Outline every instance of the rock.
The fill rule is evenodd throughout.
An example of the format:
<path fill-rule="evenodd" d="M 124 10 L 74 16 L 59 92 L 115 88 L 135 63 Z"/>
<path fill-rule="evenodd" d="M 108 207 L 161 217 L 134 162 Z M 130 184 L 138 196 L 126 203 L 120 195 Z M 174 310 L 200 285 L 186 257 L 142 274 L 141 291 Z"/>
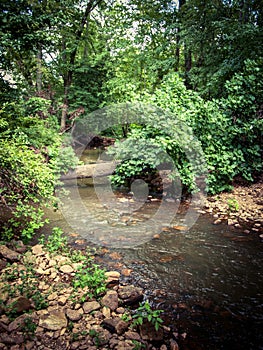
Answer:
<path fill-rule="evenodd" d="M 68 265 L 62 265 L 59 270 L 63 273 L 67 273 L 68 274 L 74 272 L 74 268 L 73 270 L 72 266 Z"/>
<path fill-rule="evenodd" d="M 135 303 L 143 300 L 143 289 L 138 287 L 134 287 L 133 285 L 129 285 L 127 286 L 123 286 L 125 287 L 119 289 L 118 292 L 119 298 L 122 299 L 123 304 L 126 305 L 131 305 Z"/>
<path fill-rule="evenodd" d="M 179 350 L 179 347 L 177 343 L 174 339 L 171 339 L 170 342 L 170 349 L 173 350 Z"/>
<path fill-rule="evenodd" d="M 0 335 L 0 342 L 10 345 L 15 344 L 20 344 L 24 343 L 24 336 L 21 334 L 11 333 L 13 334 L 3 333 L 1 334 Z"/>
<path fill-rule="evenodd" d="M 15 299 L 11 299 L 8 303 L 9 306 L 12 305 L 12 310 L 15 311 L 17 312 L 15 313 L 21 313 L 25 311 L 27 311 L 31 308 L 31 304 L 29 300 L 29 299 L 26 298 L 22 296 L 19 297 Z"/>
<path fill-rule="evenodd" d="M 124 321 L 120 318 L 119 317 L 115 317 L 115 318 L 104 319 L 102 323 L 102 325 L 112 333 L 116 333 L 119 335 L 123 334 L 128 328 L 130 324 Z"/>
<path fill-rule="evenodd" d="M 160 348 L 160 350 L 167 350 L 167 347 L 164 343 Z"/>
<path fill-rule="evenodd" d="M 160 327 L 158 331 L 155 330 L 154 325 L 148 322 L 144 322 L 139 328 L 140 328 L 140 335 L 143 340 L 152 341 L 161 341 L 163 338 L 163 329 L 161 328 Z"/>
<path fill-rule="evenodd" d="M 58 298 L 58 294 L 55 292 L 53 293 L 52 293 L 48 296 L 47 300 L 50 301 L 56 300 Z"/>
<path fill-rule="evenodd" d="M 6 261 L 0 259 L 0 271 L 4 269 L 6 267 L 7 263 Z"/>
<path fill-rule="evenodd" d="M 76 310 L 68 309 L 66 311 L 66 316 L 70 319 L 68 320 L 74 321 L 78 321 L 82 318 L 83 312 L 80 308 L 80 310 Z"/>
<path fill-rule="evenodd" d="M 111 314 L 111 312 L 110 308 L 104 306 L 102 310 L 102 313 L 105 318 L 110 318 Z"/>
<path fill-rule="evenodd" d="M 116 313 L 120 314 L 124 314 L 125 312 L 125 308 L 121 307 L 119 307 L 115 310 L 116 312 Z"/>
<path fill-rule="evenodd" d="M 59 305 L 64 306 L 66 303 L 68 299 L 68 297 L 66 296 L 61 296 L 57 299 L 59 300 L 57 300 Z"/>
<path fill-rule="evenodd" d="M 107 285 L 111 285 L 118 284 L 119 282 L 120 277 L 120 273 L 117 271 L 108 271 L 110 272 L 105 272 L 105 275 L 107 279 L 106 278 L 106 283 Z"/>
<path fill-rule="evenodd" d="M 122 275 L 126 276 L 126 277 L 130 276 L 133 270 L 131 269 L 126 268 L 121 270 Z"/>
<path fill-rule="evenodd" d="M 222 222 L 222 220 L 221 219 L 217 219 L 212 223 L 215 225 L 221 224 Z"/>
<path fill-rule="evenodd" d="M 25 314 L 24 314 L 20 316 L 15 319 L 14 321 L 9 324 L 8 329 L 9 332 L 12 332 L 16 330 L 21 329 L 21 328 L 24 324 L 24 320 L 29 317 L 31 317 Z"/>
<path fill-rule="evenodd" d="M 94 331 L 93 341 L 95 345 L 98 338 L 99 338 L 99 342 L 100 346 L 102 346 L 108 343 L 111 337 L 111 335 L 109 331 L 105 329 L 98 325 L 93 325 L 90 332 Z"/>
<path fill-rule="evenodd" d="M 100 305 L 97 301 L 92 301 L 90 302 L 85 302 L 82 307 L 83 307 L 84 313 L 89 313 L 96 310 L 100 309 L 101 306 Z"/>
<path fill-rule="evenodd" d="M 112 290 L 111 290 L 106 293 L 106 294 L 101 300 L 102 305 L 105 306 L 109 307 L 112 311 L 116 310 L 118 307 L 118 293 L 116 291 Z"/>
<path fill-rule="evenodd" d="M 123 340 L 125 341 L 120 341 L 118 342 L 116 347 L 114 348 L 117 350 L 134 350 L 135 347 L 133 343 L 131 342 L 133 341 L 127 340 Z"/>
<path fill-rule="evenodd" d="M 188 230 L 188 227 L 180 225 L 176 225 L 171 227 L 175 230 L 181 231 L 185 231 Z"/>
<path fill-rule="evenodd" d="M 126 331 L 124 335 L 126 339 L 139 341 L 140 339 L 141 341 L 140 335 L 136 332 L 130 331 Z"/>
<path fill-rule="evenodd" d="M 67 327 L 67 319 L 64 313 L 58 310 L 53 310 L 50 314 L 41 316 L 39 322 L 39 326 L 49 330 L 59 330 L 65 327 Z"/>
<path fill-rule="evenodd" d="M 6 284 L 2 282 L 0 282 L 0 298 L 4 304 L 8 299 L 9 297 L 8 289 L 6 288 Z M 0 307 L 0 311 L 3 307 L 4 309 L 4 305 L 1 305 Z"/>
<path fill-rule="evenodd" d="M 38 255 L 38 256 L 42 255 L 46 254 L 45 253 L 42 248 L 44 246 L 39 244 L 32 247 L 32 252 L 34 255 Z"/>
<path fill-rule="evenodd" d="M 4 245 L 0 245 L 0 257 L 2 257 L 6 259 L 11 262 L 14 262 L 19 261 L 20 257 L 20 255 L 16 252 L 10 249 Z"/>
<path fill-rule="evenodd" d="M 34 341 L 27 341 L 25 344 L 25 348 L 26 350 L 30 350 L 33 349 L 34 345 Z"/>

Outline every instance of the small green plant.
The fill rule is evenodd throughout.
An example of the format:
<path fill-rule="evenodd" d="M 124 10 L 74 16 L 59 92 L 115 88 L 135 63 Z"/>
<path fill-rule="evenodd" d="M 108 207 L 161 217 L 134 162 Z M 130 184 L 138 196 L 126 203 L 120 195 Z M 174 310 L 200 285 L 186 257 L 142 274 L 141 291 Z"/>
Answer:
<path fill-rule="evenodd" d="M 121 319 L 126 322 L 130 321 L 131 320 L 131 316 L 127 313 L 123 313 L 125 314 L 122 314 Z"/>
<path fill-rule="evenodd" d="M 92 266 L 88 267 L 81 266 L 76 273 L 75 276 L 74 280 L 72 282 L 74 288 L 80 288 L 82 289 L 88 286 L 89 290 L 87 294 L 89 297 L 98 296 L 102 293 L 106 291 L 106 286 L 105 282 L 106 278 L 105 274 L 105 270 L 101 269 L 98 265 L 94 264 Z"/>
<path fill-rule="evenodd" d="M 132 342 L 134 345 L 133 350 L 138 350 L 145 349 L 146 347 L 146 345 L 138 341 L 134 340 L 132 340 Z"/>
<path fill-rule="evenodd" d="M 228 208 L 230 212 L 235 212 L 239 211 L 239 204 L 237 200 L 232 198 L 230 199 L 228 199 L 227 204 L 228 204 Z"/>
<path fill-rule="evenodd" d="M 163 310 L 153 310 L 150 305 L 148 300 L 147 299 L 144 303 L 140 303 L 140 305 L 136 311 L 136 312 L 132 317 L 133 319 L 132 326 L 136 326 L 141 325 L 146 321 L 147 321 L 153 325 L 157 332 L 163 320 L 159 317 Z"/>
<path fill-rule="evenodd" d="M 21 329 L 25 337 L 29 339 L 33 339 L 35 335 L 36 327 L 37 329 L 37 324 L 29 317 L 28 317 L 24 319 L 22 328 Z"/>
<path fill-rule="evenodd" d="M 30 299 L 34 302 L 34 306 L 36 310 L 40 310 L 47 307 L 48 303 L 46 299 L 47 296 L 38 290 L 38 277 L 34 271 L 34 267 L 28 263 L 24 265 L 24 268 L 19 267 L 15 263 L 12 265 L 7 267 L 2 274 L 0 281 L 4 283 L 4 287 L 2 288 L 2 292 L 7 292 L 9 297 L 12 298 L 20 296 L 24 296 L 28 299 Z M 17 318 L 17 311 L 15 302 L 7 305 L 1 305 L 5 310 L 7 316 L 11 319 Z"/>
<path fill-rule="evenodd" d="M 50 253 L 59 252 L 68 252 L 68 240 L 66 236 L 65 237 L 62 229 L 58 227 L 54 227 L 52 230 L 52 234 L 50 235 L 46 238 L 42 235 L 39 240 L 40 243 L 44 245 Z"/>
<path fill-rule="evenodd" d="M 93 339 L 94 343 L 96 347 L 99 347 L 101 343 L 100 335 L 99 332 L 95 331 L 97 330 L 91 329 L 90 328 L 89 334 Z"/>

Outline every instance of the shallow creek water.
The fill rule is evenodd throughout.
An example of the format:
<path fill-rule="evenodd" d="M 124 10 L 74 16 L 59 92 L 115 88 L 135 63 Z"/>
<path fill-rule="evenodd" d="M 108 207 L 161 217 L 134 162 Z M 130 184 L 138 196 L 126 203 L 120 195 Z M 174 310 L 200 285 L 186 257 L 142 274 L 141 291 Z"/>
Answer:
<path fill-rule="evenodd" d="M 263 253 L 262 244 L 257 237 L 249 236 L 233 230 L 224 224 L 214 226 L 210 217 L 206 215 L 201 215 L 189 231 L 170 229 L 161 230 L 160 235 L 153 240 L 151 236 L 143 243 L 134 245 L 128 248 L 110 248 L 110 252 L 115 252 L 118 258 L 114 260 L 107 255 L 100 259 L 102 263 L 109 266 L 129 269 L 133 271 L 131 275 L 126 277 L 126 282 L 142 286 L 146 289 L 146 295 L 160 308 L 166 310 L 165 317 L 168 324 L 177 336 L 180 349 L 247 349 L 256 350 L 263 349 L 263 286 L 262 263 Z M 94 244 L 93 236 L 94 224 L 83 210 L 85 206 L 93 213 L 96 220 L 105 222 L 105 216 L 109 210 L 97 196 L 92 183 L 92 179 L 84 179 L 75 184 L 68 181 L 66 186 L 70 194 L 78 192 L 79 198 L 72 196 L 69 207 L 73 204 L 72 215 L 75 221 L 81 223 L 79 231 L 76 225 L 72 228 L 59 211 L 55 213 L 49 213 L 50 225 L 62 227 L 68 234 L 79 233 L 88 241 Z M 144 226 L 136 226 L 150 219 L 158 210 L 161 202 L 157 202 L 146 203 L 133 213 L 129 234 L 135 234 L 136 239 L 140 239 Z M 124 230 L 129 223 L 129 217 L 122 213 L 122 215 L 108 216 L 106 221 L 112 228 L 113 235 L 115 230 Z M 119 194 L 117 198 L 120 205 L 114 213 L 118 213 L 129 200 Z M 184 214 L 178 214 L 171 225 L 184 225 Z M 76 212 L 80 198 L 82 202 L 83 208 Z M 72 240 L 76 248 L 78 240 L 73 235 Z M 96 152 L 88 160 L 96 159 Z M 104 234 L 98 240 L 104 243 Z M 140 230 L 140 235 L 136 237 L 136 231 Z M 163 222 L 164 228 L 167 223 Z"/>

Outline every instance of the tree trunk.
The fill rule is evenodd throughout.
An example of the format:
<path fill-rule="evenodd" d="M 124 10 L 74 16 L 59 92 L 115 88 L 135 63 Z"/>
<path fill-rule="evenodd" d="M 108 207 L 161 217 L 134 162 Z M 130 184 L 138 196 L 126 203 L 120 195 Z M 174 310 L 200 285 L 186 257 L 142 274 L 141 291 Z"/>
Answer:
<path fill-rule="evenodd" d="M 37 57 L 37 64 L 36 81 L 36 86 L 38 94 L 42 89 L 42 67 L 41 62 L 42 64 L 42 52 L 41 47 L 38 48 Z"/>
<path fill-rule="evenodd" d="M 83 16 L 79 28 L 76 33 L 75 38 L 75 47 L 70 54 L 69 59 L 68 57 L 69 68 L 68 72 L 65 73 L 63 78 L 64 82 L 64 93 L 60 128 L 62 132 L 65 131 L 69 105 L 68 104 L 68 97 L 70 88 L 72 83 L 74 66 L 78 48 L 85 26 L 88 27 L 88 19 L 91 13 L 98 5 L 103 0 L 90 0 L 87 4 L 84 15 Z M 66 64 L 67 59 L 65 54 L 64 60 Z M 65 41 L 63 44 L 65 50 L 66 46 Z"/>

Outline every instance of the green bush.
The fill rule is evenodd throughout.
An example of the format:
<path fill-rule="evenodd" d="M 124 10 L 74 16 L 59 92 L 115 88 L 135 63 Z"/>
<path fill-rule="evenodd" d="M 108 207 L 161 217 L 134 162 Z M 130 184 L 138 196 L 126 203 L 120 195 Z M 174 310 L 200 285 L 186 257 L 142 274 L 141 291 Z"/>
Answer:
<path fill-rule="evenodd" d="M 7 216 L 11 217 L 3 224 L 2 229 L 3 239 L 11 239 L 15 234 L 20 234 L 23 240 L 27 240 L 31 238 L 37 229 L 44 225 L 42 205 L 55 198 L 53 196 L 55 179 L 54 175 L 51 171 L 41 154 L 37 154 L 27 146 L 19 145 L 13 141 L 0 140 L 0 156 L 1 160 L 0 173 L 0 192 L 2 203 L 4 203 L 7 211 Z"/>
<path fill-rule="evenodd" d="M 187 90 L 177 74 L 170 74 L 157 90 L 152 94 L 145 94 L 144 102 L 160 108 L 162 112 L 156 119 L 154 127 L 145 124 L 141 125 L 131 125 L 128 140 L 122 143 L 117 143 L 112 152 L 116 158 L 125 159 L 117 168 L 111 180 L 116 184 L 124 184 L 126 178 L 144 173 L 150 167 L 152 172 L 162 160 L 155 150 L 151 152 L 147 146 L 147 153 L 134 142 L 141 143 L 151 142 L 168 154 L 172 159 L 179 173 L 182 184 L 190 192 L 196 189 L 195 182 L 199 166 L 192 167 L 192 163 L 186 153 L 187 149 L 194 155 L 193 138 L 188 137 L 187 133 L 179 135 L 177 125 L 187 124 L 192 131 L 194 135 L 200 142 L 205 156 L 207 171 L 207 191 L 212 194 L 231 190 L 235 177 L 240 176 L 249 181 L 253 181 L 254 173 L 262 170 L 262 161 L 261 156 L 263 119 L 259 116 L 260 110 L 250 103 L 255 100 L 252 96 L 256 96 L 260 105 L 262 97 L 258 96 L 258 88 L 262 93 L 263 79 L 259 83 L 260 71 L 254 67 L 257 78 L 241 76 L 235 76 L 232 81 L 227 83 L 229 94 L 228 99 L 217 101 L 206 101 L 192 91 Z M 238 119 L 232 116 L 243 110 L 247 113 L 250 108 L 249 119 L 247 114 L 241 114 Z M 250 88 L 242 94 L 242 85 Z M 233 101 L 235 95 L 239 96 L 234 106 Z M 249 95 L 249 102 L 241 102 Z M 166 124 L 170 128 L 171 132 L 167 132 Z M 203 171 L 200 164 L 200 174 Z"/>
<path fill-rule="evenodd" d="M 50 101 L 38 98 L 32 98 L 25 102 L 15 103 L 6 103 L 0 111 L 0 197 L 2 205 L 4 205 L 4 214 L 1 232 L 3 239 L 11 239 L 15 236 L 19 236 L 25 241 L 30 240 L 37 230 L 44 225 L 43 214 L 44 205 L 55 204 L 57 200 L 54 194 L 55 185 L 57 184 L 60 173 L 66 171 L 77 164 L 77 160 L 72 149 L 68 143 L 63 146 L 63 141 L 58 132 L 58 125 L 53 116 L 48 114 L 48 110 L 50 106 Z"/>

